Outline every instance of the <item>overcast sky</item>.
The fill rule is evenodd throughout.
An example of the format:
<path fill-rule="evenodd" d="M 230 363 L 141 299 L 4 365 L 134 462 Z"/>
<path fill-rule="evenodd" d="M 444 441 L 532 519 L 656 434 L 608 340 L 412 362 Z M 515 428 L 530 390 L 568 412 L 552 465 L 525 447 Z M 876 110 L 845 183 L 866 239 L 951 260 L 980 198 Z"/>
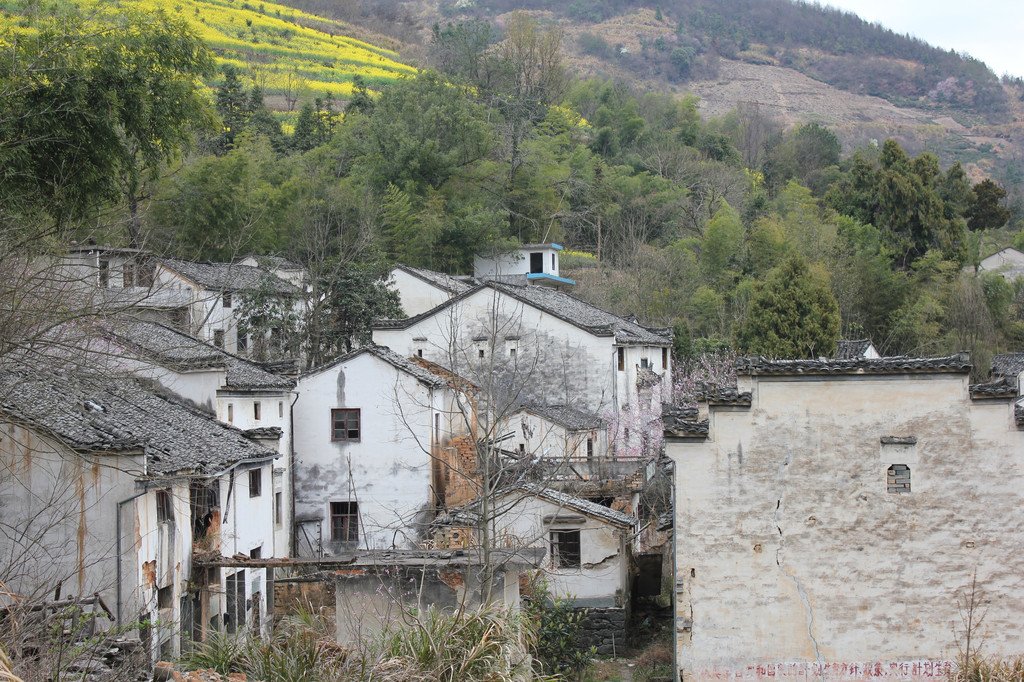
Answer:
<path fill-rule="evenodd" d="M 1024 0 L 820 0 L 820 4 L 827 5 L 851 11 L 868 21 L 877 22 L 898 33 L 909 33 L 935 46 L 967 53 L 984 62 L 999 76 L 1007 72 L 1012 75 L 1024 77 Z"/>

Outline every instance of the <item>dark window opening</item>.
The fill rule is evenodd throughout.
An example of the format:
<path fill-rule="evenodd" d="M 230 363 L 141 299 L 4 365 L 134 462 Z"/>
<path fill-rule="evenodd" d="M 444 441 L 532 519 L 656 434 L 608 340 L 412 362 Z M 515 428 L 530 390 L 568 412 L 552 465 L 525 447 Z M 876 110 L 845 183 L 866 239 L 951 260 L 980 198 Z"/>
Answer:
<path fill-rule="evenodd" d="M 109 285 L 110 279 L 110 265 L 109 261 L 105 259 L 101 259 L 99 262 L 99 286 L 106 289 Z"/>
<path fill-rule="evenodd" d="M 225 607 L 224 624 L 227 633 L 234 634 L 240 626 L 244 625 L 246 612 L 245 607 L 246 602 L 245 595 L 245 570 L 243 569 L 227 577 L 225 581 Z"/>
<path fill-rule="evenodd" d="M 158 609 L 168 609 L 172 608 L 173 602 L 173 586 L 166 586 L 168 587 L 159 588 L 157 593 L 158 601 Z"/>
<path fill-rule="evenodd" d="M 159 490 L 156 492 L 157 518 L 158 523 L 171 522 L 174 520 L 173 508 L 171 496 L 169 490 Z"/>
<path fill-rule="evenodd" d="M 650 368 L 650 364 L 648 358 L 642 358 L 641 361 L 640 365 L 642 369 L 648 369 Z"/>
<path fill-rule="evenodd" d="M 252 559 L 258 559 L 262 558 L 262 545 L 249 551 L 249 557 Z"/>
<path fill-rule="evenodd" d="M 484 359 L 485 357 L 485 350 L 483 349 L 479 349 L 478 352 L 478 358 L 480 359 Z"/>
<path fill-rule="evenodd" d="M 592 438 L 587 438 L 586 445 L 586 453 L 588 460 L 593 459 L 594 455 L 594 442 Z"/>
<path fill-rule="evenodd" d="M 135 286 L 135 281 L 136 273 L 135 275 L 136 265 L 130 262 L 125 262 L 122 266 L 122 278 L 124 287 L 131 287 Z"/>
<path fill-rule="evenodd" d="M 213 337 L 213 344 L 218 348 L 223 349 L 225 341 L 225 334 L 224 330 L 216 329 L 218 330 L 214 330 Z"/>
<path fill-rule="evenodd" d="M 512 358 L 516 357 L 517 351 L 515 348 L 510 348 L 509 352 L 510 354 L 511 359 Z"/>
<path fill-rule="evenodd" d="M 228 423 L 233 423 L 233 404 L 228 404 L 227 409 L 227 417 Z"/>
<path fill-rule="evenodd" d="M 620 347 L 617 352 L 618 356 L 618 371 L 624 371 L 625 367 L 625 355 L 624 348 Z"/>
<path fill-rule="evenodd" d="M 274 505 L 275 525 L 281 525 L 283 521 L 283 494 L 280 492 L 276 492 L 275 495 Z"/>
<path fill-rule="evenodd" d="M 543 253 L 530 253 L 530 272 L 535 274 L 543 272 Z"/>
<path fill-rule="evenodd" d="M 248 347 L 248 337 L 244 332 L 239 331 L 237 337 L 236 348 L 237 346 L 237 352 L 241 353 L 246 351 Z"/>
<path fill-rule="evenodd" d="M 231 308 L 233 303 L 232 292 L 225 292 L 222 297 L 222 306 L 225 308 Z"/>
<path fill-rule="evenodd" d="M 257 400 L 254 404 L 254 408 L 253 412 L 255 421 L 261 421 L 261 403 Z"/>
<path fill-rule="evenodd" d="M 261 496 L 262 490 L 262 469 L 251 469 L 249 472 L 249 497 L 257 497 Z"/>
<path fill-rule="evenodd" d="M 279 409 L 278 411 L 279 415 L 279 418 L 283 418 L 283 401 L 279 401 L 278 405 Z"/>
<path fill-rule="evenodd" d="M 335 409 L 331 411 L 332 419 L 332 441 L 360 441 L 360 409 Z"/>
<path fill-rule="evenodd" d="M 903 464 L 894 464 L 888 468 L 887 475 L 887 489 L 889 493 L 909 493 L 911 490 L 911 475 L 909 467 Z"/>
<path fill-rule="evenodd" d="M 421 358 L 423 357 L 423 351 L 422 349 L 418 349 L 417 352 L 417 356 Z"/>
<path fill-rule="evenodd" d="M 587 498 L 593 503 L 598 504 L 604 507 L 611 508 L 615 500 L 614 496 L 595 496 Z"/>
<path fill-rule="evenodd" d="M 337 542 L 358 542 L 358 502 L 331 502 L 331 540 Z"/>
<path fill-rule="evenodd" d="M 551 256 L 551 267 L 553 273 L 556 269 L 556 254 L 552 253 Z"/>
<path fill-rule="evenodd" d="M 553 568 L 577 568 L 581 566 L 580 531 L 576 530 L 551 531 L 551 544 L 552 564 Z"/>
<path fill-rule="evenodd" d="M 205 537 L 210 528 L 215 526 L 219 529 L 219 493 L 216 483 L 209 484 L 198 482 L 193 482 L 190 487 L 190 507 L 193 526 L 193 541 L 199 541 Z"/>
<path fill-rule="evenodd" d="M 663 347 L 662 352 L 662 366 L 663 370 L 667 370 L 668 366 L 668 349 Z"/>

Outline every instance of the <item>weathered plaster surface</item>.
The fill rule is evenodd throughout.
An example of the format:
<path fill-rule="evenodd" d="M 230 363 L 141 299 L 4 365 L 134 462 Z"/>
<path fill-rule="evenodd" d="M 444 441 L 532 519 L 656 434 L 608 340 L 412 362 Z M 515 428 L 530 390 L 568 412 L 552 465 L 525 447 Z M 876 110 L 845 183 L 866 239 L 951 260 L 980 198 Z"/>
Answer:
<path fill-rule="evenodd" d="M 975 572 L 986 599 L 986 645 L 991 652 L 1015 650 L 1024 611 L 1024 569 L 1018 557 L 1024 535 L 1022 437 L 1013 424 L 1011 404 L 973 402 L 968 398 L 966 374 L 930 375 L 751 378 L 752 408 L 712 408 L 708 441 L 669 442 L 666 451 L 676 462 L 677 498 L 676 525 L 677 558 L 676 597 L 679 665 L 692 679 L 788 677 L 842 679 L 895 676 L 921 678 L 939 676 L 932 661 L 947 661 L 957 652 L 952 630 L 959 625 L 958 601 Z M 887 493 L 886 469 L 895 462 L 910 465 L 913 490 L 907 494 Z M 882 445 L 884 436 L 917 437 L 915 446 Z"/>

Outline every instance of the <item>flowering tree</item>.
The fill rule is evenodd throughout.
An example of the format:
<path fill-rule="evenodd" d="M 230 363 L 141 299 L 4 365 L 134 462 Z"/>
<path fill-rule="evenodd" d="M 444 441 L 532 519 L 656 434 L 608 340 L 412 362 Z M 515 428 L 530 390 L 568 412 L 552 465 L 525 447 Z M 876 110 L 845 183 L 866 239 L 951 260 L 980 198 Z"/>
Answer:
<path fill-rule="evenodd" d="M 672 393 L 674 405 L 678 407 L 695 407 L 699 397 L 709 392 L 736 386 L 736 372 L 735 368 L 736 354 L 733 350 L 705 351 L 691 358 L 679 358 L 674 365 Z"/>

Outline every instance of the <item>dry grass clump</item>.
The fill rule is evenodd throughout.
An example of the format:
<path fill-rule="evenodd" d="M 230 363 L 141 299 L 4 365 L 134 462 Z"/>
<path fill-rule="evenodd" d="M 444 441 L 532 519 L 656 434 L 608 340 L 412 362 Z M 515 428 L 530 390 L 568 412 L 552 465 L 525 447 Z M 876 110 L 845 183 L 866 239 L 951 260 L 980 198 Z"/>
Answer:
<path fill-rule="evenodd" d="M 1001 658 L 993 657 L 985 657 L 975 652 L 969 656 L 961 655 L 956 668 L 950 679 L 950 682 L 1024 682 L 1024 655 Z"/>

